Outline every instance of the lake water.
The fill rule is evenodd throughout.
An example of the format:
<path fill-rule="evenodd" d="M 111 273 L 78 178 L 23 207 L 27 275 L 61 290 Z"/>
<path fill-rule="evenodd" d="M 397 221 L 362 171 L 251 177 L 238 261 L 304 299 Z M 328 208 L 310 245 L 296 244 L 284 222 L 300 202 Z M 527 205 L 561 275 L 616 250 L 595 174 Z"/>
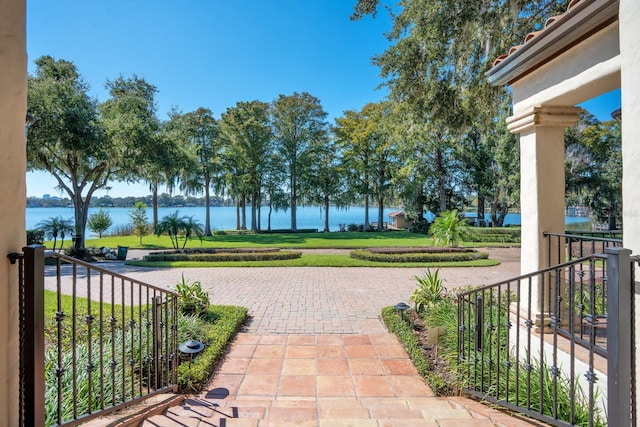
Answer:
<path fill-rule="evenodd" d="M 60 216 L 64 219 L 69 219 L 73 222 L 74 214 L 73 208 L 26 208 L 26 229 L 36 228 L 37 224 L 52 217 Z M 361 207 L 353 207 L 346 209 L 340 209 L 331 207 L 329 211 L 329 225 L 331 231 L 339 231 L 339 224 L 360 224 L 364 222 L 364 215 L 365 209 Z M 324 211 L 319 207 L 302 206 L 297 208 L 297 229 L 317 229 L 322 230 L 324 225 Z M 234 230 L 236 225 L 236 207 L 210 207 L 212 230 Z M 205 216 L 205 207 L 199 207 L 160 207 L 158 211 L 159 219 L 178 210 L 180 216 L 192 216 L 204 226 Z M 110 214 L 115 226 L 130 224 L 129 215 L 131 208 L 101 208 Z M 273 211 L 271 218 L 271 229 L 283 229 L 290 228 L 290 211 Z M 589 229 L 589 219 L 582 217 L 566 217 L 567 226 Z M 511 213 L 506 216 L 505 225 L 520 224 L 520 213 Z M 268 209 L 263 207 L 261 214 L 261 227 L 266 230 Z M 377 221 L 377 208 L 369 209 L 369 221 L 373 222 Z M 397 208 L 384 209 L 385 221 L 390 220 L 385 215 L 398 210 Z M 247 226 L 250 227 L 250 209 L 247 209 Z M 89 215 L 97 212 L 100 208 L 89 208 Z M 147 212 L 150 221 L 152 217 L 152 209 L 148 207 Z M 87 230 L 88 237 L 93 237 L 91 233 Z"/>

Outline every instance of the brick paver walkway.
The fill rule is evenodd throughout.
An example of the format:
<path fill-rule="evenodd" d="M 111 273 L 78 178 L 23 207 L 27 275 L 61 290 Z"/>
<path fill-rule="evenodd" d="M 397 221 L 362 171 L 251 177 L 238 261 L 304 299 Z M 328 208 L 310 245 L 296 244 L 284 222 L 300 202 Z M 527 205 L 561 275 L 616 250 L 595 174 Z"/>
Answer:
<path fill-rule="evenodd" d="M 203 393 L 146 420 L 143 425 L 148 427 L 191 426 L 363 426 L 529 426 L 525 422 L 464 398 L 437 398 L 419 376 L 396 337 L 387 332 L 378 317 L 382 308 L 408 299 L 415 286 L 412 276 L 423 273 L 425 269 L 383 268 L 209 268 L 183 270 L 189 280 L 200 280 L 215 304 L 231 304 L 248 307 L 251 318 L 244 332 L 238 335 L 219 370 Z M 504 260 L 500 266 L 488 268 L 454 268 L 439 270 L 447 287 L 493 283 L 519 274 L 519 249 L 491 249 L 492 257 Z M 182 269 L 154 270 L 113 265 L 120 272 L 154 285 L 169 286 L 181 279 Z"/>

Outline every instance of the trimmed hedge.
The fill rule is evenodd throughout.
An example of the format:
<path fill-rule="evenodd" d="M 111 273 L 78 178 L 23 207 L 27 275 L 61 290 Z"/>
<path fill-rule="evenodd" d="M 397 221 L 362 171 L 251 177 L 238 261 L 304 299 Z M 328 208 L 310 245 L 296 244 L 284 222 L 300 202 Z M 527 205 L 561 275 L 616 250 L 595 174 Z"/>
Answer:
<path fill-rule="evenodd" d="M 271 230 L 260 230 L 256 233 L 263 234 L 274 234 L 303 233 L 318 233 L 318 229 L 299 229 L 295 232 L 290 229 L 273 229 Z"/>
<path fill-rule="evenodd" d="M 208 382 L 216 366 L 222 359 L 229 344 L 243 325 L 247 317 L 247 308 L 235 306 L 217 306 L 209 306 L 204 317 L 212 320 L 205 332 L 207 341 L 205 349 L 189 363 L 184 361 L 178 367 L 178 385 L 181 393 L 190 393 L 199 392 Z"/>
<path fill-rule="evenodd" d="M 474 250 L 469 248 L 445 247 L 376 247 L 368 248 L 366 250 L 371 253 L 388 254 L 398 254 L 421 253 L 465 253 L 474 252 Z"/>
<path fill-rule="evenodd" d="M 508 243 L 521 243 L 521 236 L 520 227 L 496 228 L 474 227 L 471 230 L 472 236 L 470 240 L 477 242 Z"/>
<path fill-rule="evenodd" d="M 426 378 L 431 374 L 430 365 L 421 348 L 420 342 L 407 321 L 402 319 L 401 314 L 392 306 L 383 308 L 381 315 L 383 321 L 387 329 L 396 336 L 404 347 L 417 370 L 420 375 Z"/>
<path fill-rule="evenodd" d="M 155 251 L 150 253 L 151 255 L 162 254 L 202 254 L 225 253 L 252 253 L 277 252 L 281 250 L 278 248 L 250 248 L 244 247 L 246 248 L 187 248 L 180 250 Z"/>
<path fill-rule="evenodd" d="M 186 254 L 180 253 L 152 254 L 146 255 L 143 259 L 147 262 L 174 262 L 183 261 L 208 262 L 241 261 L 258 261 L 281 260 L 296 259 L 301 257 L 302 252 L 296 251 L 257 252 L 253 251 L 249 252 L 247 251 L 227 251 L 216 253 L 204 253 Z"/>
<path fill-rule="evenodd" d="M 442 252 L 430 253 L 426 252 L 410 253 L 377 253 L 367 250 L 355 250 L 350 253 L 350 256 L 355 259 L 370 261 L 396 263 L 425 262 L 423 263 L 449 262 L 470 261 L 484 259 L 488 259 L 488 253 L 472 251 L 468 252 Z"/>

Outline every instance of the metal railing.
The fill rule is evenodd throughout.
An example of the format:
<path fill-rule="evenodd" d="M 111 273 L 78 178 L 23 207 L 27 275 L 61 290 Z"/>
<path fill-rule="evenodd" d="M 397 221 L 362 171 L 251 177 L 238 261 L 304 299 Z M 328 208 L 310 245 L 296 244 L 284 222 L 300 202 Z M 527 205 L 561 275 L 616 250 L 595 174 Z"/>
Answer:
<path fill-rule="evenodd" d="M 622 231 L 595 232 L 587 231 L 566 231 L 564 234 L 560 233 L 553 233 L 545 232 L 544 235 L 547 239 L 548 251 L 549 256 L 547 262 L 547 266 L 554 266 L 570 260 L 585 257 L 594 254 L 605 254 L 607 248 L 612 247 L 622 247 Z"/>
<path fill-rule="evenodd" d="M 594 254 L 551 267 L 541 271 L 463 293 L 458 300 L 458 340 L 459 370 L 464 390 L 470 394 L 556 426 L 587 425 L 635 425 L 631 410 L 636 404 L 630 386 L 634 381 L 633 359 L 634 325 L 633 294 L 634 282 L 632 262 L 629 249 L 607 248 L 607 256 Z M 602 311 L 616 314 L 608 317 L 609 334 L 599 338 L 597 322 L 588 323 L 588 315 Z M 607 297 L 600 301 L 594 290 L 601 286 L 602 270 L 606 260 Z M 578 331 L 586 327 L 583 341 Z M 581 294 L 579 289 L 589 289 L 589 294 Z M 603 300 L 607 308 L 599 307 Z"/>
<path fill-rule="evenodd" d="M 155 394 L 177 390 L 177 294 L 60 254 L 45 253 L 42 246 L 23 247 L 23 254 L 9 254 L 10 260 L 19 264 L 20 307 L 20 426 L 74 426 L 133 404 Z"/>
<path fill-rule="evenodd" d="M 568 337 L 571 333 L 575 334 L 576 341 L 579 345 L 588 346 L 589 334 L 593 328 L 596 333 L 596 345 L 595 352 L 606 358 L 607 309 L 607 292 L 606 257 L 602 257 L 602 259 L 591 272 L 584 263 L 576 268 L 577 279 L 573 291 L 573 300 L 576 307 L 575 312 L 578 317 L 576 324 L 580 325 L 571 332 L 565 326 L 567 322 L 561 322 L 558 332 Z M 548 267 L 595 254 L 605 254 L 608 248 L 622 248 L 621 231 L 593 232 L 578 231 L 580 232 L 567 232 L 563 234 L 551 233 L 544 233 L 547 240 L 549 257 Z M 593 308 L 589 305 L 594 300 Z"/>

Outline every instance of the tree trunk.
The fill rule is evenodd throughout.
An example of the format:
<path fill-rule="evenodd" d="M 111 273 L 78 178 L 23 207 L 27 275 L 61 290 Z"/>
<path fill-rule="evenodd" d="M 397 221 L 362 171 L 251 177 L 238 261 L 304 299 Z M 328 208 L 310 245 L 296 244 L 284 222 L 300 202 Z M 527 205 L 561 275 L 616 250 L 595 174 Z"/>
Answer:
<path fill-rule="evenodd" d="M 88 212 L 87 212 L 90 200 L 89 196 L 87 200 L 83 200 L 81 193 L 78 190 L 73 196 L 74 205 L 75 229 L 76 231 L 73 237 L 74 247 L 76 249 L 81 249 L 85 247 L 85 238 L 84 233 L 86 226 L 88 216 Z"/>
<path fill-rule="evenodd" d="M 251 230 L 255 232 L 258 230 L 257 223 L 257 192 L 253 189 L 251 195 Z"/>
<path fill-rule="evenodd" d="M 370 229 L 369 222 L 369 194 L 365 195 L 365 210 L 364 227 L 364 231 L 368 231 Z"/>
<path fill-rule="evenodd" d="M 272 207 L 272 203 L 270 200 L 269 204 L 268 217 L 268 231 L 271 231 L 271 221 Z"/>
<path fill-rule="evenodd" d="M 261 209 L 262 201 L 262 197 L 259 193 L 257 205 L 257 227 L 258 231 L 261 230 Z"/>
<path fill-rule="evenodd" d="M 324 207 L 325 211 L 324 220 L 324 227 L 323 232 L 330 232 L 329 225 L 329 208 L 330 200 L 328 195 L 324 195 Z"/>
<path fill-rule="evenodd" d="M 290 182 L 292 190 L 291 193 L 291 222 L 290 227 L 292 232 L 297 232 L 297 188 L 295 178 L 292 174 L 291 182 Z"/>
<path fill-rule="evenodd" d="M 485 198 L 483 195 L 479 194 L 478 195 L 477 214 L 477 218 L 478 226 L 484 226 L 486 225 L 485 216 Z"/>
<path fill-rule="evenodd" d="M 246 230 L 247 228 L 246 223 L 247 225 L 246 216 L 246 202 L 247 196 L 246 198 L 246 193 L 243 193 L 241 197 L 241 230 Z"/>
<path fill-rule="evenodd" d="M 444 162 L 442 150 L 438 148 L 436 151 L 436 169 L 438 172 L 438 185 L 439 203 L 439 207 L 440 213 L 447 211 L 446 200 L 445 175 L 447 173 L 444 169 Z"/>
<path fill-rule="evenodd" d="M 384 217 L 383 212 L 384 214 L 384 197 L 379 197 L 378 200 L 378 221 L 377 228 L 378 232 L 383 230 Z"/>
<path fill-rule="evenodd" d="M 207 176 L 205 179 L 205 228 L 204 232 L 205 236 L 212 236 L 210 222 L 210 180 Z"/>
<path fill-rule="evenodd" d="M 153 221 L 152 225 L 154 231 L 157 227 L 158 223 L 158 184 L 159 183 L 155 182 L 151 184 L 152 196 L 152 201 Z"/>
<path fill-rule="evenodd" d="M 241 199 L 238 196 L 236 203 L 236 230 L 241 230 L 240 210 Z"/>
<path fill-rule="evenodd" d="M 491 218 L 492 222 L 491 227 L 502 227 L 505 219 L 508 212 L 508 207 L 495 204 L 491 208 Z"/>

